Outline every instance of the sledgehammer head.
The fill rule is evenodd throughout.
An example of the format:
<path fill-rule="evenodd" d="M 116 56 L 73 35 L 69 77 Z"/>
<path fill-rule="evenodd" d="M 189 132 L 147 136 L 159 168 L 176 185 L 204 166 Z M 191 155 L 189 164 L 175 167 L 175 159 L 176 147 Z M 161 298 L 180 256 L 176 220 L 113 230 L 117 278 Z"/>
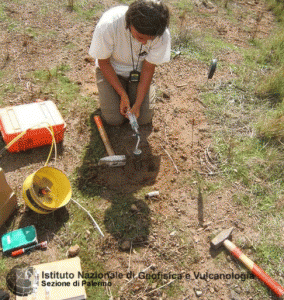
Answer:
<path fill-rule="evenodd" d="M 231 239 L 232 235 L 232 231 L 234 230 L 234 227 L 232 227 L 230 228 L 225 230 L 218 234 L 211 242 L 211 244 L 212 248 L 216 249 L 222 246 L 224 241 L 228 239 Z"/>
<path fill-rule="evenodd" d="M 125 166 L 126 164 L 126 156 L 124 155 L 114 155 L 112 156 L 108 156 L 101 159 L 99 161 L 98 165 L 101 166 L 118 167 Z"/>

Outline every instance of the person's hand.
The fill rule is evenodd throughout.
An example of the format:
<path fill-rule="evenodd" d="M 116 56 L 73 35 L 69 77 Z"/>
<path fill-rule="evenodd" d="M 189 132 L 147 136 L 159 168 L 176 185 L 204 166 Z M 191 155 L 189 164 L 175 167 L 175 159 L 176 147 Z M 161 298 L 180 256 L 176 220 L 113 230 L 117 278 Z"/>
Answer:
<path fill-rule="evenodd" d="M 137 120 L 139 118 L 140 114 L 140 106 L 135 103 L 131 109 L 130 112 L 134 114 Z"/>
<path fill-rule="evenodd" d="M 129 99 L 127 94 L 125 94 L 121 96 L 120 105 L 120 111 L 121 115 L 125 116 L 126 118 L 126 114 L 130 109 L 130 104 Z"/>

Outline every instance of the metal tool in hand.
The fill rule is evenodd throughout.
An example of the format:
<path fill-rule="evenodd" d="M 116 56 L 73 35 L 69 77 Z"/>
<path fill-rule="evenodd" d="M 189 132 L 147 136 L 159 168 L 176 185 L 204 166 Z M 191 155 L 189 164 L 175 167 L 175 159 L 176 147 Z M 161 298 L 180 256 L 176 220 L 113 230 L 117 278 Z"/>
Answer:
<path fill-rule="evenodd" d="M 94 116 L 94 120 L 96 124 L 104 144 L 107 152 L 109 156 L 104 158 L 101 158 L 98 164 L 101 166 L 104 165 L 112 167 L 118 167 L 125 166 L 126 164 L 126 156 L 124 155 L 115 155 L 115 153 L 112 148 L 109 140 L 105 130 L 101 119 L 100 116 Z"/>
<path fill-rule="evenodd" d="M 140 137 L 139 126 L 136 118 L 134 114 L 129 111 L 128 113 L 127 111 L 127 115 L 129 119 L 130 124 L 132 128 L 135 133 L 137 140 L 136 146 L 133 152 L 134 158 L 135 168 L 136 170 L 140 170 L 142 166 L 142 161 L 141 157 L 142 155 L 142 151 L 139 147 L 141 139 Z"/>

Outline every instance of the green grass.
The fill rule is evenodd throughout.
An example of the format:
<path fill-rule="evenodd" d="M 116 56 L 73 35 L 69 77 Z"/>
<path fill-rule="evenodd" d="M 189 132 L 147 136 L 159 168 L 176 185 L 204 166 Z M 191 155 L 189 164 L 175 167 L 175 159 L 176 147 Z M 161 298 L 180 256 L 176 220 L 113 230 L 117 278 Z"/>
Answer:
<path fill-rule="evenodd" d="M 6 4 L 2 3 L 4 4 L 0 4 L 0 21 L 6 23 L 7 23 L 8 27 L 7 27 L 9 32 L 10 31 L 19 30 L 20 26 L 20 23 L 7 15 L 5 11 L 6 5 Z"/>
<path fill-rule="evenodd" d="M 258 86 L 256 87 L 256 91 L 260 97 L 272 97 L 279 101 L 283 99 L 284 95 L 284 42 L 283 25 L 279 25 L 279 29 L 269 39 L 260 41 L 256 41 L 255 45 L 258 49 L 258 55 L 254 54 L 253 57 L 259 65 L 261 65 L 266 72 L 260 78 Z"/>
<path fill-rule="evenodd" d="M 129 5 L 133 2 L 135 1 L 132 0 L 119 0 L 120 3 L 124 4 Z"/>
<path fill-rule="evenodd" d="M 206 48 L 209 53 L 216 53 L 231 50 L 238 52 L 240 51 L 238 48 L 238 47 L 231 43 L 229 43 L 225 41 L 219 37 L 216 38 L 212 33 L 209 32 L 205 34 L 204 39 L 204 46 L 202 47 Z"/>
<path fill-rule="evenodd" d="M 263 76 L 261 79 L 260 85 L 258 86 L 256 90 L 259 96 L 262 97 L 271 97 L 275 100 L 274 101 L 278 102 L 282 100 L 284 96 L 284 64 L 283 66 L 276 69 L 269 75 L 271 76 Z"/>
<path fill-rule="evenodd" d="M 3 2 L 0 6 L 0 21 L 2 21 L 6 20 L 7 16 L 6 15 L 5 8 L 6 6 Z"/>
<path fill-rule="evenodd" d="M 6 265 L 4 260 L 0 260 L 0 271 L 2 272 L 6 269 Z"/>
<path fill-rule="evenodd" d="M 283 149 L 284 129 L 283 125 L 284 113 L 284 106 L 282 100 L 284 96 L 283 41 L 283 30 L 274 34 L 270 39 L 260 41 L 254 40 L 250 47 L 244 50 L 235 48 L 218 42 L 212 48 L 208 47 L 207 55 L 214 53 L 221 53 L 222 49 L 227 49 L 240 54 L 242 58 L 238 64 L 227 65 L 235 77 L 229 80 L 215 85 L 203 86 L 202 100 L 208 107 L 206 113 L 212 122 L 218 124 L 219 129 L 213 136 L 213 146 L 219 158 L 219 167 L 221 172 L 219 181 L 226 188 L 236 183 L 242 186 L 232 197 L 234 202 L 241 206 L 248 207 L 248 217 L 255 217 L 261 225 L 256 225 L 255 230 L 260 233 L 260 237 L 251 255 L 271 276 L 280 277 L 283 272 L 283 239 L 281 235 L 282 221 L 284 208 L 281 204 L 283 197 L 284 184 L 282 179 L 284 174 L 284 153 Z M 253 287 L 259 294 L 259 299 L 264 299 L 269 292 L 258 282 L 253 282 Z M 204 44 L 210 41 L 210 37 Z"/>
<path fill-rule="evenodd" d="M 270 38 L 266 40 L 258 41 L 258 45 L 260 48 L 261 52 L 260 56 L 258 60 L 265 63 L 265 64 L 269 64 L 277 66 L 279 66 L 279 64 L 284 64 L 284 39 L 283 28 L 281 25 L 280 27 Z"/>
<path fill-rule="evenodd" d="M 270 197 L 274 198 L 274 189 L 273 187 L 279 183 L 279 178 L 282 178 L 283 174 L 283 164 L 282 162 L 284 155 L 279 148 L 268 143 L 260 141 L 258 138 L 252 138 L 248 137 L 244 138 L 231 138 L 229 142 L 225 137 L 221 138 L 219 137 L 214 144 L 216 150 L 222 158 L 221 163 L 221 168 L 226 175 L 230 177 L 232 181 L 240 180 L 243 184 L 251 189 L 251 196 L 255 196 L 257 201 L 265 201 L 269 202 L 271 201 Z"/>
<path fill-rule="evenodd" d="M 266 0 L 267 4 L 268 2 L 269 7 L 274 13 L 277 17 L 277 20 L 280 22 L 284 22 L 284 5 L 283 1 L 275 0 Z"/>
<path fill-rule="evenodd" d="M 70 232 L 75 232 L 75 237 L 72 241 L 72 245 L 78 244 L 80 247 L 80 253 L 82 269 L 87 273 L 91 273 L 95 272 L 102 273 L 105 271 L 102 263 L 97 260 L 97 256 L 100 251 L 94 246 L 100 238 L 98 231 L 94 230 L 93 226 L 86 213 L 80 209 L 73 203 L 70 208 L 70 211 L 72 215 L 72 223 L 70 226 Z M 93 299 L 108 299 L 103 286 L 91 286 L 86 285 L 85 287 L 88 298 Z M 93 209 L 85 202 L 84 204 L 82 200 L 75 199 L 77 200 L 87 209 L 92 212 L 93 216 L 102 228 L 100 221 L 97 217 L 97 213 L 93 213 Z M 97 282 L 101 282 L 101 279 L 86 279 L 88 283 L 93 281 Z M 91 231 L 90 232 L 90 236 L 85 235 L 87 230 Z M 88 220 L 82 226 L 82 220 L 84 219 Z"/>
<path fill-rule="evenodd" d="M 1 258 L 0 263 L 0 274 L 5 274 L 9 271 L 6 265 L 5 258 Z M 0 280 L 0 289 L 4 289 L 3 290 L 6 288 L 6 284 L 5 280 Z"/>
<path fill-rule="evenodd" d="M 173 2 L 173 5 L 183 12 L 189 12 L 193 11 L 194 7 L 194 4 L 192 2 L 185 0 L 180 0 L 182 1 L 177 1 Z"/>
<path fill-rule="evenodd" d="M 57 104 L 63 115 L 67 114 L 71 109 L 75 109 L 75 106 L 80 107 L 83 111 L 87 111 L 87 109 L 96 110 L 96 102 L 91 99 L 80 94 L 80 87 L 77 83 L 72 81 L 68 78 L 67 74 L 70 69 L 69 65 L 61 65 L 51 69 L 45 69 L 37 70 L 26 75 L 32 80 L 35 85 L 40 87 L 41 94 L 45 95 L 49 95 L 49 98 L 55 100 Z"/>
<path fill-rule="evenodd" d="M 124 196 L 122 197 L 118 197 L 114 199 L 110 208 L 105 211 L 105 219 L 104 221 L 107 231 L 113 235 L 116 239 L 121 240 L 128 240 L 136 242 L 139 242 L 147 240 L 149 234 L 150 226 L 150 211 L 147 205 L 142 201 L 138 201 L 131 197 Z M 131 210 L 131 206 L 134 204 L 139 210 L 139 214 Z"/>
<path fill-rule="evenodd" d="M 282 220 L 284 208 L 278 205 L 283 196 L 283 147 L 278 141 L 284 137 L 284 129 L 282 125 L 283 111 L 283 103 L 276 104 L 283 95 L 283 69 L 278 67 L 282 62 L 282 39 L 278 32 L 274 38 L 264 42 L 256 41 L 252 47 L 243 51 L 236 51 L 242 54 L 243 60 L 237 65 L 231 65 L 230 68 L 237 78 L 213 88 L 202 96 L 203 102 L 208 106 L 207 115 L 213 122 L 217 122 L 221 128 L 215 135 L 213 144 L 219 156 L 220 169 L 222 170 L 223 186 L 236 182 L 240 183 L 246 188 L 233 194 L 233 200 L 238 204 L 249 208 L 248 216 L 256 215 L 262 225 L 261 238 L 253 253 L 258 262 L 273 275 L 278 276 L 284 271 L 280 268 L 283 250 L 281 246 L 281 237 L 276 238 L 281 229 L 281 221 L 278 226 L 273 225 L 277 219 Z M 254 282 L 255 289 L 259 291 L 262 299 L 268 291 Z M 262 83 L 260 79 L 263 69 L 266 73 Z M 268 223 L 268 216 L 272 216 Z"/>
<path fill-rule="evenodd" d="M 177 295 L 181 295 L 184 291 L 185 289 L 178 280 L 177 280 L 172 283 L 164 290 L 168 297 L 171 297 L 172 299 L 176 299 Z"/>
<path fill-rule="evenodd" d="M 80 0 L 78 1 L 74 1 L 75 4 L 74 5 L 73 9 L 76 13 L 79 19 L 86 21 L 90 21 L 97 17 L 97 14 L 102 11 L 104 10 L 104 6 L 101 4 L 94 1 Z"/>
<path fill-rule="evenodd" d="M 211 30 L 207 30 L 207 32 L 201 32 L 197 30 L 189 30 L 183 27 L 180 28 L 176 26 L 171 28 L 172 42 L 172 46 L 173 50 L 181 51 L 183 55 L 187 57 L 192 60 L 196 60 L 204 62 L 207 62 L 214 58 L 221 58 L 223 53 L 230 51 L 235 51 L 237 55 L 241 54 L 241 50 L 240 50 L 234 45 L 225 41 L 221 38 L 215 37 Z"/>
<path fill-rule="evenodd" d="M 18 85 L 14 83 L 8 83 L 0 85 L 0 98 L 4 98 L 8 95 L 17 93 L 21 91 L 21 87 Z"/>
<path fill-rule="evenodd" d="M 256 129 L 259 137 L 268 140 L 276 140 L 281 141 L 284 137 L 284 107 L 282 102 L 281 104 L 277 105 L 275 109 L 269 111 L 260 118 L 259 119 L 256 125 Z"/>

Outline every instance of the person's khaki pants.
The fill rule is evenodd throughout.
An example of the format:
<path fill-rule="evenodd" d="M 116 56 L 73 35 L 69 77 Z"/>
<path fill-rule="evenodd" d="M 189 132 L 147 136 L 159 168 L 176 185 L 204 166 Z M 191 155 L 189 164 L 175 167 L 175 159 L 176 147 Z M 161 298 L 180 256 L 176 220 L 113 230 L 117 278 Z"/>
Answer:
<path fill-rule="evenodd" d="M 103 119 L 110 125 L 120 125 L 124 122 L 125 118 L 120 113 L 120 97 L 111 85 L 105 78 L 100 69 L 97 66 L 96 71 L 97 86 L 99 94 L 100 106 Z M 154 111 L 155 99 L 155 89 L 152 83 L 150 88 L 144 99 L 144 100 L 141 106 L 140 113 L 138 120 L 139 125 L 150 123 L 152 119 Z M 136 99 L 136 94 L 138 83 L 132 83 L 128 81 L 128 79 L 118 75 L 118 77 L 129 97 L 131 108 L 134 104 Z"/>

